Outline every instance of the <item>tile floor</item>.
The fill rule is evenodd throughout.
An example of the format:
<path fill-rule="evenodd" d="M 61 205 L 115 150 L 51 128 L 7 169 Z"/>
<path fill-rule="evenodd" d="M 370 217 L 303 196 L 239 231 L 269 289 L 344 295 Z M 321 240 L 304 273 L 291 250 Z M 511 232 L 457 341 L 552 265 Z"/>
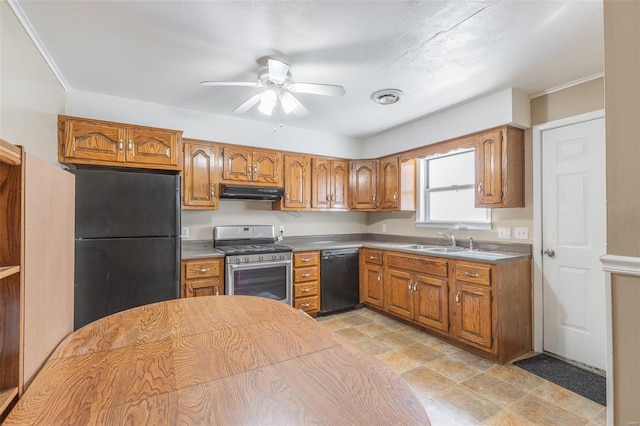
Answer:
<path fill-rule="evenodd" d="M 606 408 L 598 404 L 510 364 L 500 365 L 464 351 L 415 328 L 408 326 L 369 309 L 363 309 L 317 318 L 323 325 L 350 340 L 354 345 L 372 354 L 389 366 L 403 378 L 422 402 L 433 426 L 492 425 L 606 425 Z"/>

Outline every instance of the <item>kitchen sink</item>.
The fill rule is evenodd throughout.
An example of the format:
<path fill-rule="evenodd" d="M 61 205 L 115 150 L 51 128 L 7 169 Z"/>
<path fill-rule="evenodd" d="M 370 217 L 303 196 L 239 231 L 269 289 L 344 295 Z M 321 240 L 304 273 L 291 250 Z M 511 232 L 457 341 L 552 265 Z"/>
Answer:
<path fill-rule="evenodd" d="M 423 250 L 428 252 L 445 253 L 450 253 L 454 252 L 457 253 L 461 252 L 465 250 L 463 247 L 451 246 L 449 247 L 428 247 L 423 249 Z"/>
<path fill-rule="evenodd" d="M 489 252 L 481 251 L 471 251 L 467 250 L 465 251 L 461 251 L 455 254 L 459 255 L 457 256 L 462 256 L 467 257 L 471 259 L 480 259 L 493 260 L 505 258 L 510 256 L 510 255 L 502 253 Z"/>

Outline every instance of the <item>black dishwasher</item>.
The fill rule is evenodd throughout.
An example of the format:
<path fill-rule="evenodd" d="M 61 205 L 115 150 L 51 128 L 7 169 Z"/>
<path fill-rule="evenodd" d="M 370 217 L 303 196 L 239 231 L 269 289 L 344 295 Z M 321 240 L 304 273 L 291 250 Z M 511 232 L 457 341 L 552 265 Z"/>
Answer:
<path fill-rule="evenodd" d="M 358 248 L 345 248 L 339 249 L 325 250 L 321 251 L 321 266 L 320 277 L 321 299 L 321 306 L 319 314 L 324 315 L 335 311 L 339 311 L 352 308 L 359 304 L 359 263 Z"/>

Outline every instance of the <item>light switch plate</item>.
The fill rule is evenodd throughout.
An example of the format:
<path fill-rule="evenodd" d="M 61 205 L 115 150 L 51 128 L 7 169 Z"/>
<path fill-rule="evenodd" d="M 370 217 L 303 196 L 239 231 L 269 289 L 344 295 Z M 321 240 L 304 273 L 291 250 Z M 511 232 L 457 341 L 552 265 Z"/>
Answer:
<path fill-rule="evenodd" d="M 386 224 L 382 224 L 382 232 L 387 232 L 387 226 Z"/>
<path fill-rule="evenodd" d="M 283 236 L 284 234 L 284 225 L 280 225 L 279 228 L 279 232 L 280 236 Z"/>
<path fill-rule="evenodd" d="M 528 228 L 526 227 L 516 227 L 515 230 L 515 238 L 518 239 L 528 239 Z"/>
<path fill-rule="evenodd" d="M 510 239 L 510 228 L 506 228 L 500 227 L 498 229 L 498 238 L 503 239 Z"/>
<path fill-rule="evenodd" d="M 181 235 L 179 235 L 183 238 L 188 238 L 189 236 L 189 228 L 187 227 L 182 227 L 181 230 Z"/>

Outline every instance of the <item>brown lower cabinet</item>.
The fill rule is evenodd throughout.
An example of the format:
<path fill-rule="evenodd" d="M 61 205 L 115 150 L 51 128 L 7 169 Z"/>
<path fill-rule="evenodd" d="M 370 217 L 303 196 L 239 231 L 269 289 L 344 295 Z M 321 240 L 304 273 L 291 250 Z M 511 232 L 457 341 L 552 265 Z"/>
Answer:
<path fill-rule="evenodd" d="M 224 266 L 224 258 L 210 258 L 183 260 L 181 267 L 181 282 L 182 286 L 181 297 L 187 297 L 207 296 L 216 295 L 224 295 L 224 280 L 223 276 Z"/>
<path fill-rule="evenodd" d="M 361 302 L 421 327 L 426 331 L 470 352 L 501 363 L 507 362 L 531 350 L 532 346 L 532 333 L 531 266 L 530 259 L 523 259 L 494 264 L 488 264 L 364 248 L 360 254 Z"/>
<path fill-rule="evenodd" d="M 293 256 L 293 304 L 294 308 L 303 310 L 308 314 L 315 317 L 320 309 L 320 251 L 308 251 L 306 252 L 295 252 Z"/>

